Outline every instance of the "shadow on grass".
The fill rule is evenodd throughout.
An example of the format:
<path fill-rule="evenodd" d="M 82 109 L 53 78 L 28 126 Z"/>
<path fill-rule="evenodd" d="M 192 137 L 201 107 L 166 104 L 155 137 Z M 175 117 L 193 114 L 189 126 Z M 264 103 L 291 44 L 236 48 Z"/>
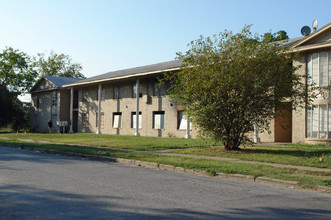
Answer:
<path fill-rule="evenodd" d="M 246 154 L 263 154 L 282 155 L 292 156 L 301 157 L 308 157 L 306 158 L 315 157 L 319 157 L 325 155 L 331 154 L 331 148 L 329 149 L 313 149 L 309 150 L 309 149 L 302 150 L 286 149 L 288 150 L 282 149 L 271 149 L 273 148 L 267 149 L 248 149 L 242 148 L 240 152 Z"/>

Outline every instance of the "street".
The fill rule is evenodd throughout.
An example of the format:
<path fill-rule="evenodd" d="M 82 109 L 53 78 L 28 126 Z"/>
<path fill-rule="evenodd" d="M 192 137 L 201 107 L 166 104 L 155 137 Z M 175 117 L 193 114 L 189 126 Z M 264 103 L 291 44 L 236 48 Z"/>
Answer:
<path fill-rule="evenodd" d="M 56 155 L 50 155 L 0 146 L 0 219 L 331 219 L 331 195 L 312 191 L 285 188 L 241 181 L 198 176 L 168 171 L 156 170 L 113 163 L 86 160 Z"/>

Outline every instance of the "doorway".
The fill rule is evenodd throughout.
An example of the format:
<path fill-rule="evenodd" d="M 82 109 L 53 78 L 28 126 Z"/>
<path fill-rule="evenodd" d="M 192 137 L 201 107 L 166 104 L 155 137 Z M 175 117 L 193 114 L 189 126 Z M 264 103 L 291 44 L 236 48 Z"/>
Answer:
<path fill-rule="evenodd" d="M 284 107 L 278 110 L 277 111 L 278 115 L 280 115 L 275 118 L 274 134 L 274 138 L 275 142 L 292 142 L 292 107 L 291 103 L 287 103 Z"/>

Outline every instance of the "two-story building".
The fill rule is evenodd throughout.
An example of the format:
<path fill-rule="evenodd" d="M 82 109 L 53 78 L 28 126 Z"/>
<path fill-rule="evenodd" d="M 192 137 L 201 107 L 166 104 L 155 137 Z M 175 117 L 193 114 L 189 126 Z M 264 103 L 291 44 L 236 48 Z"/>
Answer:
<path fill-rule="evenodd" d="M 60 96 L 67 96 L 65 107 L 67 112 L 69 124 L 68 131 L 73 132 L 92 133 L 122 135 L 134 135 L 164 137 L 197 137 L 197 132 L 188 121 L 183 108 L 172 103 L 167 93 L 167 85 L 158 86 L 158 79 L 166 72 L 175 72 L 180 70 L 181 61 L 176 60 L 167 62 L 111 72 L 86 79 L 67 83 L 63 86 L 69 89 L 63 91 Z M 321 142 L 326 143 L 331 142 L 331 99 L 330 95 L 331 77 L 331 23 L 308 35 L 283 42 L 283 46 L 289 47 L 293 51 L 299 52 L 300 56 L 293 61 L 293 65 L 300 66 L 298 72 L 303 75 L 308 75 L 307 87 L 311 82 L 320 87 L 317 92 L 318 96 L 314 103 L 315 108 L 311 109 L 309 107 L 292 112 L 290 102 L 287 109 L 282 109 L 287 112 L 286 117 L 274 119 L 271 124 L 271 133 L 264 132 L 258 135 L 262 142 L 301 142 L 316 143 Z M 60 109 L 54 110 L 52 102 L 57 97 L 50 91 L 43 97 L 49 101 L 42 99 L 38 102 L 34 94 L 43 94 L 37 91 L 38 83 L 32 91 L 33 97 L 33 109 L 42 102 L 48 102 L 47 109 L 38 111 L 47 113 L 33 115 L 32 126 L 35 131 L 44 131 L 48 118 L 61 117 Z M 61 121 L 65 118 L 56 118 Z M 41 120 L 43 124 L 39 124 Z"/>
<path fill-rule="evenodd" d="M 168 62 L 111 72 L 72 83 L 66 86 L 70 87 L 72 96 L 78 92 L 78 99 L 72 99 L 71 111 L 72 127 L 69 132 L 73 131 L 73 127 L 77 127 L 79 132 L 104 134 L 127 135 L 156 136 L 157 137 L 185 137 L 195 136 L 196 132 L 192 130 L 184 112 L 184 109 L 171 103 L 167 92 L 168 86 L 166 85 L 158 86 L 158 79 L 164 72 L 173 72 L 178 71 L 181 65 L 180 61 L 175 60 Z M 78 121 L 72 120 L 78 116 Z"/>

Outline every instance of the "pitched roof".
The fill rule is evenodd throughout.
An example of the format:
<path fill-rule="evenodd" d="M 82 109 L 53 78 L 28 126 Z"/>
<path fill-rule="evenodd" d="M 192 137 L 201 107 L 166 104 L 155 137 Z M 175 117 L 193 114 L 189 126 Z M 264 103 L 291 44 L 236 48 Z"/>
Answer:
<path fill-rule="evenodd" d="M 279 43 L 279 45 L 285 47 L 289 47 L 306 38 L 306 36 L 302 36 L 300 37 L 292 38 L 284 40 L 278 41 L 276 42 Z"/>
<path fill-rule="evenodd" d="M 66 77 L 48 76 L 42 76 L 34 85 L 31 89 L 30 92 L 31 92 L 35 91 L 37 87 L 41 85 L 42 80 L 46 80 L 50 82 L 50 83 L 54 85 L 55 86 L 49 87 L 42 87 L 40 91 L 44 91 L 46 90 L 64 88 L 65 83 L 66 84 L 68 84 L 76 82 L 83 79 L 79 78 L 72 78 Z"/>
<path fill-rule="evenodd" d="M 110 72 L 92 77 L 78 81 L 78 82 L 64 85 L 69 87 L 71 86 L 87 84 L 99 82 L 104 81 L 108 81 L 117 79 L 128 78 L 137 76 L 148 75 L 162 72 L 167 71 L 171 71 L 179 69 L 183 63 L 179 60 L 175 60 L 171 61 L 165 62 L 149 65 L 132 68 L 115 71 Z"/>
<path fill-rule="evenodd" d="M 82 80 L 82 78 L 75 78 L 65 77 L 49 76 L 43 76 L 43 78 L 45 78 L 51 82 L 59 88 L 63 88 L 63 85 L 68 84 L 70 84 L 76 82 L 80 80 Z"/>
<path fill-rule="evenodd" d="M 331 23 L 328 23 L 328 24 L 324 26 L 318 30 L 309 35 L 305 37 L 301 40 L 297 42 L 293 45 L 293 48 L 301 46 L 306 42 L 318 36 L 331 29 Z"/>

